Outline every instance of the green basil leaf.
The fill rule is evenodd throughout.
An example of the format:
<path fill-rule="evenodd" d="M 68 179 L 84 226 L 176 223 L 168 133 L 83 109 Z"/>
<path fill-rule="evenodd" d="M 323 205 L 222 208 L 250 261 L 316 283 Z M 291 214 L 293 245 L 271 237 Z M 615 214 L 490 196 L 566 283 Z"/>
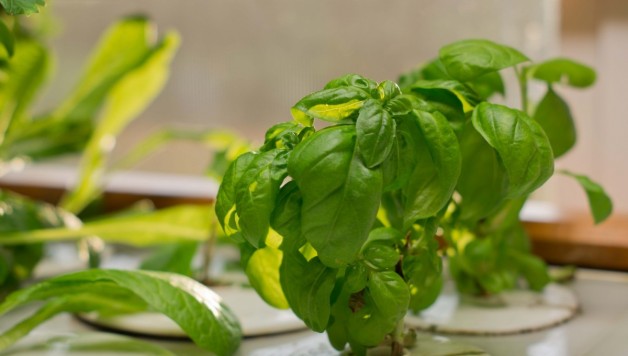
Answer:
<path fill-rule="evenodd" d="M 479 96 L 471 89 L 458 81 L 452 80 L 422 80 L 415 82 L 412 86 L 408 87 L 410 91 L 425 95 L 425 99 L 429 101 L 430 99 L 430 91 L 447 91 L 455 95 L 462 105 L 463 111 L 468 112 L 472 110 L 481 100 Z"/>
<path fill-rule="evenodd" d="M 312 119 L 318 119 L 335 123 L 342 122 L 353 117 L 363 105 L 365 101 L 371 97 L 366 91 L 353 87 L 336 87 L 338 88 L 326 89 L 308 95 L 295 104 L 291 111 L 293 116 L 296 121 L 306 126 L 311 126 Z"/>
<path fill-rule="evenodd" d="M 497 261 L 497 247 L 492 238 L 488 237 L 479 238 L 475 236 L 468 240 L 462 239 L 463 243 L 459 248 L 460 254 L 460 263 L 467 273 L 476 277 L 480 277 L 493 271 Z"/>
<path fill-rule="evenodd" d="M 289 308 L 289 305 L 284 294 L 280 280 L 280 267 L 282 263 L 283 252 L 277 248 L 272 246 L 267 246 L 257 250 L 251 255 L 246 264 L 245 272 L 251 285 L 257 292 L 264 301 L 276 308 L 285 309 Z"/>
<path fill-rule="evenodd" d="M 386 102 L 400 95 L 401 95 L 401 90 L 397 84 L 391 81 L 383 81 L 377 86 L 377 90 L 379 95 L 379 99 L 384 102 Z"/>
<path fill-rule="evenodd" d="M 509 182 L 509 190 L 508 197 L 513 198 L 518 196 L 527 195 L 542 185 L 553 174 L 554 162 L 550 142 L 540 125 L 531 119 L 523 112 L 499 105 L 483 102 L 474 110 L 472 118 L 473 126 L 497 152 L 508 176 Z"/>
<path fill-rule="evenodd" d="M 399 124 L 399 129 L 405 131 L 414 143 L 408 148 L 416 152 L 411 176 L 407 184 L 403 189 L 405 200 L 404 226 L 409 226 L 417 220 L 434 216 L 449 200 L 453 192 L 460 173 L 461 163 L 460 148 L 455 134 L 444 116 L 437 112 L 431 113 L 419 111 L 414 111 L 411 119 L 402 120 Z"/>
<path fill-rule="evenodd" d="M 219 188 L 216 200 L 216 205 L 215 209 L 217 218 L 223 229 L 228 236 L 232 236 L 239 231 L 237 213 L 235 205 L 236 187 L 243 174 L 248 168 L 256 157 L 254 153 L 248 152 L 241 155 L 232 162 L 227 170 Z"/>
<path fill-rule="evenodd" d="M 460 148 L 462 155 L 462 166 L 456 189 L 463 199 L 460 205 L 460 218 L 464 221 L 477 221 L 490 215 L 497 210 L 508 195 L 508 176 L 497 153 L 473 127 L 470 120 L 464 127 L 460 136 Z"/>
<path fill-rule="evenodd" d="M 281 248 L 283 255 L 280 270 L 280 281 L 286 300 L 296 315 L 305 322 L 307 326 L 313 330 L 320 332 L 324 331 L 329 321 L 331 305 L 331 295 L 336 279 L 336 270 L 324 266 L 316 256 L 308 260 L 301 252 L 301 248 L 306 242 L 301 235 L 301 218 L 300 214 L 302 202 L 301 195 L 295 182 L 291 181 L 281 188 L 278 198 L 278 202 L 272 216 L 272 225 L 283 237 Z"/>
<path fill-rule="evenodd" d="M 0 3 L 9 14 L 14 15 L 28 15 L 39 12 L 39 6 L 46 6 L 45 0 L 0 0 Z"/>
<path fill-rule="evenodd" d="M 269 151 L 258 154 L 243 173 L 235 188 L 235 203 L 238 216 L 240 230 L 244 238 L 255 247 L 263 247 L 270 225 L 270 218 L 280 186 L 287 174 L 287 167 L 288 151 L 279 149 Z"/>
<path fill-rule="evenodd" d="M 533 78 L 544 81 L 551 84 L 554 83 L 565 84 L 573 87 L 584 88 L 592 85 L 596 79 L 596 72 L 590 67 L 567 58 L 556 58 L 533 65 L 527 68 L 527 74 Z"/>
<path fill-rule="evenodd" d="M 13 293 L 0 306 L 0 316 L 20 306 L 37 301 L 46 302 L 34 315 L 0 335 L 0 350 L 15 342 L 42 322 L 61 312 L 83 312 L 94 311 L 114 313 L 145 310 L 150 309 L 164 314 L 178 324 L 198 346 L 219 355 L 232 355 L 240 344 L 241 330 L 236 317 L 215 293 L 192 279 L 178 275 L 159 272 L 107 270 L 92 269 L 62 276 L 51 279 Z"/>
<path fill-rule="evenodd" d="M 610 198 L 603 188 L 603 187 L 586 176 L 577 174 L 567 171 L 562 170 L 560 173 L 576 179 L 576 180 L 586 192 L 590 208 L 596 224 L 600 223 L 607 219 L 612 214 L 613 206 L 612 202 Z"/>
<path fill-rule="evenodd" d="M 341 267 L 355 260 L 359 251 L 367 237 L 376 216 L 379 205 L 383 182 L 381 170 L 369 170 L 357 155 L 355 126 L 343 125 L 324 129 L 314 134 L 295 148 L 288 162 L 288 169 L 303 195 L 302 222 L 302 234 L 316 250 L 324 265 L 334 268 Z M 352 224 L 355 221 L 362 221 L 359 225 Z"/>
<path fill-rule="evenodd" d="M 377 97 L 378 93 L 378 84 L 372 80 L 356 74 L 348 74 L 335 79 L 330 81 L 325 85 L 324 89 L 330 89 L 342 87 L 354 87 L 363 90 L 368 93 L 373 97 Z"/>
<path fill-rule="evenodd" d="M 447 72 L 442 62 L 438 59 L 435 59 L 421 66 L 419 66 L 410 71 L 401 75 L 398 80 L 399 84 L 404 91 L 418 81 L 423 80 L 443 80 L 452 79 Z"/>
<path fill-rule="evenodd" d="M 356 123 L 357 144 L 360 155 L 368 168 L 373 168 L 381 164 L 389 155 L 393 146 L 395 134 L 395 123 L 389 113 L 383 109 L 382 104 L 375 100 L 368 100 L 360 110 Z"/>
<path fill-rule="evenodd" d="M 264 145 L 260 149 L 261 153 L 267 151 L 274 149 L 292 149 L 300 141 L 299 136 L 303 126 L 294 121 L 277 124 L 268 129 L 265 135 Z"/>
<path fill-rule="evenodd" d="M 400 255 L 395 248 L 386 244 L 378 243 L 373 243 L 366 245 L 362 252 L 365 262 L 370 266 L 377 270 L 385 270 L 393 268 L 398 263 L 400 259 Z"/>
<path fill-rule="evenodd" d="M 280 278 L 281 284 L 290 307 L 297 316 L 304 321 L 309 328 L 315 331 L 320 332 L 324 331 L 328 324 L 331 306 L 331 296 L 336 280 L 336 270 L 325 266 L 320 261 L 317 256 L 308 261 L 298 250 L 284 250 L 280 271 Z"/>
<path fill-rule="evenodd" d="M 432 218 L 425 221 L 420 235 L 416 239 L 410 255 L 403 256 L 402 265 L 402 271 L 410 292 L 410 299 L 409 308 L 415 312 L 425 309 L 434 303 L 439 295 L 443 285 L 442 259 L 438 254 L 439 245 L 435 237 L 438 226 L 438 219 Z"/>
<path fill-rule="evenodd" d="M 301 235 L 301 215 L 302 197 L 298 189 L 296 182 L 290 181 L 281 187 L 277 198 L 277 202 L 271 216 L 271 227 L 283 237 L 281 249 L 287 249 L 291 250 L 300 248 L 305 243 L 305 239 Z"/>
<path fill-rule="evenodd" d="M 482 100 L 487 100 L 496 94 L 501 94 L 503 97 L 505 94 L 505 85 L 502 77 L 499 72 L 491 72 L 475 78 L 465 83 L 472 88 L 475 93 L 477 93 Z"/>
<path fill-rule="evenodd" d="M 362 262 L 358 262 L 353 264 L 349 265 L 345 271 L 345 275 L 344 288 L 350 293 L 356 293 L 366 288 L 368 279 L 368 274 L 369 272 L 366 266 Z"/>
<path fill-rule="evenodd" d="M 14 53 L 15 40 L 12 33 L 3 21 L 0 21 L 0 43 L 6 52 L 8 58 L 12 57 Z"/>
<path fill-rule="evenodd" d="M 558 158 L 570 150 L 576 144 L 576 130 L 573 118 L 566 102 L 549 86 L 546 94 L 537 107 L 533 117 L 541 126 L 549 139 L 555 158 Z"/>
<path fill-rule="evenodd" d="M 513 250 L 508 251 L 508 255 L 519 267 L 528 284 L 529 288 L 536 291 L 541 291 L 551 280 L 546 263 L 536 256 L 526 253 Z"/>
<path fill-rule="evenodd" d="M 465 82 L 476 78 L 482 75 L 500 70 L 529 60 L 526 56 L 513 48 L 486 40 L 472 39 L 466 40 L 458 41 L 441 48 L 439 52 L 439 56 L 449 75 L 458 80 Z"/>
<path fill-rule="evenodd" d="M 402 265 L 403 272 L 410 291 L 410 297 L 409 308 L 416 313 L 427 308 L 435 302 L 439 295 L 442 289 L 443 283 L 441 259 L 435 251 L 426 252 L 425 254 L 405 256 Z"/>
<path fill-rule="evenodd" d="M 408 308 L 410 297 L 408 287 L 401 277 L 396 273 L 392 271 L 386 271 L 372 273 L 367 284 L 367 289 L 361 295 L 363 305 L 358 304 L 354 307 L 355 311 L 350 315 L 347 325 L 350 340 L 353 340 L 362 345 L 367 346 L 374 346 L 379 344 L 387 335 L 393 331 L 397 324 L 405 315 Z"/>

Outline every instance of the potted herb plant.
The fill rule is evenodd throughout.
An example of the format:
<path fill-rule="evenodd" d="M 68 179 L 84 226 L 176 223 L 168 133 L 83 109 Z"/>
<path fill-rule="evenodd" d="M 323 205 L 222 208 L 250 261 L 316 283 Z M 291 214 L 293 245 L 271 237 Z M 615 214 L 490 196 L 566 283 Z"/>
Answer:
<path fill-rule="evenodd" d="M 524 276 L 530 289 L 540 291 L 550 280 L 545 263 L 530 252 L 530 244 L 519 218 L 522 207 L 533 191 L 542 185 L 553 172 L 553 161 L 568 152 L 576 143 L 576 130 L 572 115 L 567 104 L 556 91 L 556 87 L 566 85 L 578 88 L 586 88 L 595 82 L 595 72 L 587 66 L 566 58 L 552 59 L 538 63 L 530 63 L 529 59 L 516 50 L 486 41 L 474 40 L 454 43 L 441 49 L 440 58 L 400 77 L 404 91 L 436 105 L 445 106 L 456 120 L 453 125 L 460 142 L 462 154 L 462 171 L 456 190 L 459 195 L 452 203 L 450 211 L 442 223 L 447 244 L 450 270 L 460 292 L 476 295 L 492 295 L 516 287 L 520 276 Z M 521 108 L 517 111 L 510 111 L 510 117 L 514 114 L 526 115 L 538 123 L 548 140 L 533 139 L 534 135 L 540 135 L 538 127 L 521 125 L 522 120 L 507 120 L 510 109 L 489 104 L 489 100 L 496 94 L 504 95 L 504 81 L 497 70 L 513 65 L 519 85 Z M 596 224 L 604 221 L 612 212 L 612 203 L 601 186 L 584 176 L 564 171 L 559 172 L 575 178 L 586 191 Z M 546 84 L 546 93 L 536 107 L 532 107 L 529 98 L 529 84 L 532 80 Z M 507 130 L 513 134 L 512 140 L 496 140 L 493 130 Z M 491 63 L 480 61 L 501 56 L 510 60 Z M 525 140 L 536 141 L 535 145 L 524 144 Z M 466 57 L 465 65 L 460 65 L 460 57 Z"/>
<path fill-rule="evenodd" d="M 530 76 L 550 82 L 578 76 L 583 67 L 567 60 L 568 65 L 545 64 L 523 69 L 529 59 L 514 49 L 484 40 L 465 40 L 442 48 L 439 59 L 422 70 L 401 78 L 403 90 L 391 80 L 378 83 L 358 75 L 347 75 L 330 81 L 322 90 L 303 97 L 292 109 L 293 121 L 275 125 L 266 132 L 264 145 L 235 159 L 226 173 L 217 196 L 216 213 L 226 233 L 241 246 L 242 260 L 251 284 L 268 303 L 277 307 L 289 307 L 314 331 L 327 333 L 332 346 L 341 351 L 348 343 L 357 355 L 388 340 L 393 356 L 403 353 L 404 317 L 409 310 L 420 311 L 434 302 L 443 284 L 436 232 L 443 227 L 451 244 L 461 215 L 474 217 L 471 221 L 482 224 L 505 208 L 509 213 L 503 229 L 518 227 L 519 204 L 552 175 L 554 167 L 552 120 L 539 114 L 532 118 L 524 111 L 486 101 L 491 94 L 504 90 L 498 71 L 511 66 L 524 73 L 519 76 L 524 88 Z M 526 275 L 533 289 L 546 284 L 544 264 L 529 253 L 519 234 L 518 255 L 523 261 L 513 273 Z M 329 123 L 321 130 L 314 127 L 315 119 Z M 489 253 L 499 254 L 497 247 L 481 246 Z M 554 105 L 536 110 L 557 110 Z M 471 269 L 482 267 L 480 258 Z M 527 104 L 527 92 L 521 95 Z"/>

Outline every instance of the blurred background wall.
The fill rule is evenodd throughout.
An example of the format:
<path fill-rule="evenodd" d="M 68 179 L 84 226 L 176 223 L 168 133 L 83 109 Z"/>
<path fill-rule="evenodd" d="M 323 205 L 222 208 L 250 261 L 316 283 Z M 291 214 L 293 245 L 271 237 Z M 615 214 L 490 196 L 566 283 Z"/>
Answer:
<path fill-rule="evenodd" d="M 560 162 L 560 166 L 589 174 L 605 185 L 613 197 L 619 211 L 628 212 L 628 189 L 624 187 L 628 177 L 628 120 L 625 113 L 625 104 L 628 99 L 628 0 L 533 0 L 523 1 L 478 0 L 404 1 L 354 0 L 230 0 L 51 0 L 51 10 L 58 19 L 59 31 L 52 42 L 57 54 L 58 76 L 41 102 L 43 108 L 67 92 L 78 75 L 91 47 L 107 25 L 123 15 L 143 13 L 154 19 L 162 29 L 173 28 L 181 33 L 184 42 L 175 61 L 170 81 L 162 94 L 144 115 L 128 129 L 120 139 L 118 154 L 123 154 L 132 144 L 152 130 L 166 125 L 187 128 L 228 128 L 258 141 L 271 123 L 290 119 L 289 108 L 302 96 L 321 87 L 330 79 L 348 72 L 355 72 L 377 80 L 396 79 L 398 74 L 434 57 L 439 47 L 456 39 L 484 37 L 517 47 L 536 60 L 562 54 L 573 57 L 597 68 L 600 79 L 592 91 L 562 90 L 572 107 L 580 134 L 577 148 Z M 195 174 L 202 172 L 209 159 L 204 149 L 190 143 L 178 143 L 158 153 L 141 164 L 138 169 Z M 573 182 L 556 178 L 538 195 L 570 209 L 585 209 L 586 199 Z M 519 94 L 513 93 L 514 105 Z"/>

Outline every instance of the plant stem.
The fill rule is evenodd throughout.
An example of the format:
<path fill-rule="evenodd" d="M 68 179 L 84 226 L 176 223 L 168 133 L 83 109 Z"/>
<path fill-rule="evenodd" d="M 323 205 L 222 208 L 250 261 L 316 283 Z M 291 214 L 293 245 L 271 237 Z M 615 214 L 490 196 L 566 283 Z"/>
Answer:
<path fill-rule="evenodd" d="M 392 336 L 391 351 L 391 356 L 402 356 L 404 349 L 403 340 L 404 322 L 404 318 L 401 318 L 398 323 L 394 331 Z"/>
<path fill-rule="evenodd" d="M 528 85 L 526 75 L 526 70 L 524 66 L 520 71 L 518 67 L 514 67 L 515 72 L 519 83 L 521 103 L 521 107 L 522 111 L 528 114 Z"/>

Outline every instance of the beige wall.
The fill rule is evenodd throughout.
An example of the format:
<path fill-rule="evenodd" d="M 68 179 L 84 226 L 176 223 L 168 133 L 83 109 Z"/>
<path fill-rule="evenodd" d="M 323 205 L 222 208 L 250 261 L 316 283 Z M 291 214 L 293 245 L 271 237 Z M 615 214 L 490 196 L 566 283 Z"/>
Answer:
<path fill-rule="evenodd" d="M 628 112 L 626 108 L 628 103 L 628 0 L 563 0 L 560 54 L 576 58 L 595 67 L 598 73 L 598 81 L 592 89 L 582 90 L 562 90 L 572 107 L 572 112 L 576 119 L 579 135 L 577 147 L 559 162 L 559 167 L 585 173 L 602 183 L 613 198 L 616 212 L 624 214 L 628 213 Z M 586 197 L 571 180 L 564 178 L 554 178 L 545 190 L 546 196 L 566 209 L 581 210 L 586 209 Z"/>
<path fill-rule="evenodd" d="M 182 33 L 183 45 L 175 61 L 171 80 L 157 102 L 121 137 L 120 148 L 126 148 L 151 129 L 165 124 L 201 128 L 229 127 L 251 138 L 260 139 L 265 128 L 277 121 L 290 119 L 289 108 L 302 96 L 321 87 L 331 78 L 349 72 L 356 72 L 378 80 L 395 79 L 399 73 L 435 56 L 437 49 L 447 42 L 466 37 L 486 37 L 521 48 L 534 58 L 544 58 L 557 49 L 557 0 L 438 0 L 315 0 L 132 0 L 53 0 L 52 7 L 64 28 L 54 42 L 58 55 L 59 77 L 43 104 L 52 102 L 68 90 L 91 46 L 106 26 L 121 15 L 139 12 L 147 13 L 163 28 L 175 28 Z M 140 169 L 194 173 L 201 172 L 208 161 L 205 151 L 194 145 L 180 144 L 141 165 Z"/>

